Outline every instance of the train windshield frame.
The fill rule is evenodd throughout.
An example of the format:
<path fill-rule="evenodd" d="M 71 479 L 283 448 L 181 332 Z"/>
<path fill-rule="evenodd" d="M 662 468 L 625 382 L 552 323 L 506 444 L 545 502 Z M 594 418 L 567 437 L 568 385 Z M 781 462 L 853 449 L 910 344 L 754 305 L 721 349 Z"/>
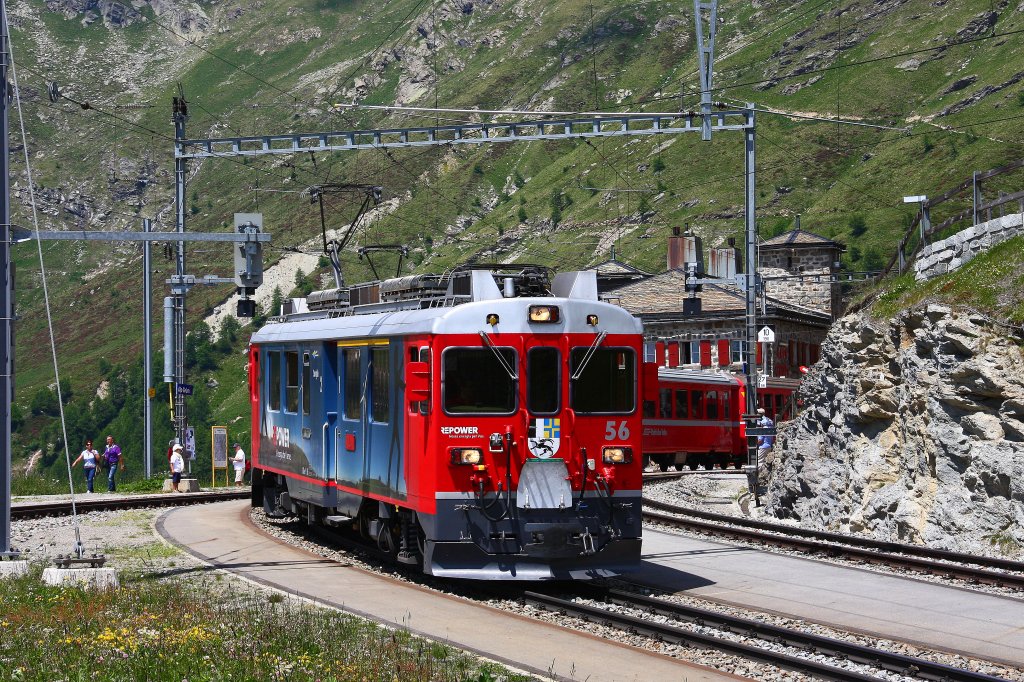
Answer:
<path fill-rule="evenodd" d="M 502 416 L 514 414 L 518 408 L 519 379 L 512 377 L 495 355 L 500 353 L 506 365 L 513 368 L 518 367 L 517 351 L 511 347 L 496 346 L 492 349 L 487 347 L 447 347 L 442 354 L 441 393 L 444 414 L 455 416 L 470 416 L 487 415 Z"/>
<path fill-rule="evenodd" d="M 593 354 L 586 363 L 578 378 L 570 380 L 570 403 L 575 412 L 582 414 L 628 415 L 636 412 L 637 374 L 636 352 L 630 347 L 602 347 L 594 349 L 586 347 L 573 347 L 570 352 L 570 377 L 574 377 L 587 356 L 593 349 Z"/>

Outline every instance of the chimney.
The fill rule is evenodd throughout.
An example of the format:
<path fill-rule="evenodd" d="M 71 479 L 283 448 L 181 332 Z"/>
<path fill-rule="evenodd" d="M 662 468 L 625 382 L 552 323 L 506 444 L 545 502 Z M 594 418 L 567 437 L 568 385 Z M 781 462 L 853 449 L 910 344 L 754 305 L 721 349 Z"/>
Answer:
<path fill-rule="evenodd" d="M 677 269 L 685 269 L 686 263 L 694 263 L 697 267 L 697 277 L 703 276 L 705 272 L 702 243 L 701 238 L 692 234 L 687 227 L 686 231 L 680 236 L 678 226 L 673 227 L 673 235 L 669 238 L 667 258 L 667 266 L 668 270 Z"/>

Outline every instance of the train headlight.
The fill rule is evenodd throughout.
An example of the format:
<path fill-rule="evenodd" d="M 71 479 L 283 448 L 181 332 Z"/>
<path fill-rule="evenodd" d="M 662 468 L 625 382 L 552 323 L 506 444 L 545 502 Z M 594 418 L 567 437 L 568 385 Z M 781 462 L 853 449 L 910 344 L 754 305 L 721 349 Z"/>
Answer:
<path fill-rule="evenodd" d="M 597 315 L 591 314 L 586 316 L 586 321 L 588 325 L 595 326 L 599 323 L 599 319 Z"/>
<path fill-rule="evenodd" d="M 478 448 L 454 448 L 450 450 L 451 456 L 451 463 L 458 465 L 479 465 L 482 461 L 482 450 Z"/>
<path fill-rule="evenodd" d="M 529 321 L 536 323 L 555 323 L 559 321 L 559 309 L 557 306 L 545 305 L 534 305 L 529 307 Z"/>
<path fill-rule="evenodd" d="M 491 313 L 486 316 L 486 323 L 491 326 L 494 326 L 498 324 L 500 319 L 498 314 Z"/>
<path fill-rule="evenodd" d="M 609 447 L 607 446 L 603 448 L 603 460 L 605 464 L 627 464 L 632 462 L 633 453 L 631 447 Z"/>

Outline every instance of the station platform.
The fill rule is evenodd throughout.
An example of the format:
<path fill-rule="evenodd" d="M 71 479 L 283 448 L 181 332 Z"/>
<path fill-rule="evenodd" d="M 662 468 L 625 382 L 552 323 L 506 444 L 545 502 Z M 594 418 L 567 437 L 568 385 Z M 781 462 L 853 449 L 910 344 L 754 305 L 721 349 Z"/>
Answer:
<path fill-rule="evenodd" d="M 643 568 L 625 577 L 632 581 L 668 591 L 796 618 L 875 636 L 917 644 L 923 647 L 1024 667 L 1024 600 L 937 584 L 918 579 L 898 577 L 846 566 L 646 529 L 643 533 Z"/>
<path fill-rule="evenodd" d="M 159 517 L 156 530 L 169 541 L 204 562 L 260 584 L 306 598 L 440 642 L 472 652 L 545 679 L 588 680 L 592 682 L 666 680 L 737 680 L 735 676 L 567 629 L 373 574 L 273 540 L 249 521 L 249 501 L 231 501 L 195 507 L 174 508 Z"/>

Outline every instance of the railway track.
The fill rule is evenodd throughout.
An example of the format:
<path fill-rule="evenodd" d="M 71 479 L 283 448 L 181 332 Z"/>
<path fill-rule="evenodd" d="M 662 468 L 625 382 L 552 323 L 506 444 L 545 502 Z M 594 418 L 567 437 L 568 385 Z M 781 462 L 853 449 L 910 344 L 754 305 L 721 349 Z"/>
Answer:
<path fill-rule="evenodd" d="M 631 615 L 540 592 L 527 592 L 522 596 L 525 602 L 536 607 L 650 637 L 660 641 L 717 650 L 823 679 L 851 681 L 878 680 L 876 676 L 840 667 L 839 662 L 846 661 L 918 679 L 958 682 L 994 681 L 1000 678 L 845 641 L 788 629 L 734 616 L 613 589 L 594 587 L 578 590 L 579 595 L 592 601 L 641 612 L 643 616 Z M 776 646 L 783 645 L 795 653 L 786 653 L 732 638 L 730 634 Z M 676 622 L 697 626 L 697 630 L 680 627 Z M 707 630 L 716 630 L 721 634 L 712 634 Z M 661 622 L 650 617 L 659 616 Z"/>
<path fill-rule="evenodd" d="M 806 552 L 838 556 L 883 565 L 964 580 L 969 582 L 1024 589 L 1024 562 L 962 553 L 801 528 L 680 507 L 644 498 L 643 503 L 645 519 L 666 525 Z"/>
<path fill-rule="evenodd" d="M 235 490 L 181 494 L 172 494 L 134 495 L 121 497 L 87 498 L 76 498 L 75 506 L 78 513 L 85 513 L 93 511 L 114 510 L 170 506 L 180 506 L 245 498 L 249 497 L 250 493 L 247 489 L 242 491 Z M 14 504 L 11 508 L 11 520 L 56 516 L 71 516 L 72 510 L 70 499 L 50 502 Z"/>

